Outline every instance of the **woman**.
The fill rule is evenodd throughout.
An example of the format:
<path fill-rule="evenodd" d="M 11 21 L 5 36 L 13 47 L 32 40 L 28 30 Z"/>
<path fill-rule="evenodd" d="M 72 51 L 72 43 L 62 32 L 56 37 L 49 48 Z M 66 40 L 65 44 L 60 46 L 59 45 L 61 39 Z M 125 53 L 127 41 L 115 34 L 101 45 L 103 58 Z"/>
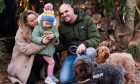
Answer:
<path fill-rule="evenodd" d="M 15 39 L 15 45 L 13 49 L 13 52 L 11 61 L 9 65 L 8 66 L 8 70 L 9 78 L 12 83 L 25 84 L 35 84 L 40 77 L 40 72 L 44 70 L 42 70 L 45 63 L 44 59 L 42 57 L 44 56 L 40 56 L 36 54 L 42 49 L 46 46 L 42 45 L 39 45 L 31 42 L 31 36 L 33 28 L 37 25 L 37 16 L 38 16 L 36 12 L 29 10 L 25 10 L 27 11 L 24 11 L 20 18 L 19 23 L 19 28 L 16 34 Z M 42 40 L 42 43 L 46 43 L 46 39 L 45 36 Z M 36 55 L 35 57 L 35 53 Z"/>

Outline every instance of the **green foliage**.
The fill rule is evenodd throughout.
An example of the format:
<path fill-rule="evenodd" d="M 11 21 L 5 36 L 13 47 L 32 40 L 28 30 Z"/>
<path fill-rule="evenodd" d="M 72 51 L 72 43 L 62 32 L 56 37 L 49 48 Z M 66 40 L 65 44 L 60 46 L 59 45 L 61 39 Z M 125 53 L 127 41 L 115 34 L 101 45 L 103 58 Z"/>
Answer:
<path fill-rule="evenodd" d="M 72 5 L 72 6 L 76 3 L 77 3 L 78 0 L 63 0 L 63 3 L 67 3 Z"/>
<path fill-rule="evenodd" d="M 128 46 L 127 52 L 131 53 L 134 58 L 140 58 L 140 42 L 136 42 L 132 41 L 134 42 L 130 42 Z"/>
<path fill-rule="evenodd" d="M 98 4 L 99 3 L 103 5 L 106 12 L 107 16 L 112 16 L 114 11 L 115 4 L 115 0 L 98 0 Z"/>
<path fill-rule="evenodd" d="M 2 13 L 5 8 L 6 8 L 4 0 L 0 0 L 0 13 Z"/>
<path fill-rule="evenodd" d="M 4 41 L 6 41 L 6 39 L 4 38 L 0 38 L 0 57 L 6 55 L 7 55 L 7 51 Z"/>
<path fill-rule="evenodd" d="M 99 2 L 102 6 L 103 4 L 103 6 L 105 10 L 106 15 L 110 17 L 112 17 L 114 12 L 117 11 L 118 13 L 118 10 L 120 14 L 124 16 L 126 15 L 127 8 L 126 5 L 126 0 L 98 0 L 98 4 Z"/>
<path fill-rule="evenodd" d="M 120 10 L 124 16 L 126 13 L 126 0 L 121 0 L 120 6 Z"/>

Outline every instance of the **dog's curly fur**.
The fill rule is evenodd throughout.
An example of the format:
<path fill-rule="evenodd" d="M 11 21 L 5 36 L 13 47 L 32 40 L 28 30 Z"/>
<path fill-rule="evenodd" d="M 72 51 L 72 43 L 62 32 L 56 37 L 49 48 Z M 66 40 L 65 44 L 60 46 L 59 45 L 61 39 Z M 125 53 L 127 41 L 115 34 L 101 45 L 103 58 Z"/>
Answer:
<path fill-rule="evenodd" d="M 103 64 L 99 65 L 95 63 L 94 63 L 92 59 L 87 57 L 88 56 L 82 55 L 84 56 L 78 57 L 77 58 L 74 63 L 73 66 L 74 73 L 76 81 L 76 82 L 80 84 L 80 83 L 85 84 L 123 84 L 123 76 L 124 70 L 122 66 L 116 65 L 118 66 L 107 64 Z"/>
<path fill-rule="evenodd" d="M 77 57 L 73 65 L 74 75 L 77 82 L 79 81 L 83 81 L 89 78 L 90 76 L 91 78 L 92 73 L 91 75 L 92 70 L 91 72 L 92 68 L 91 70 L 93 61 L 89 58 L 88 58 L 84 55 L 80 56 L 82 57 Z"/>
<path fill-rule="evenodd" d="M 105 46 L 101 46 L 97 48 L 96 51 L 95 56 L 94 54 L 94 59 L 97 64 L 99 64 L 104 63 L 110 54 L 110 50 Z"/>
<path fill-rule="evenodd" d="M 125 68 L 126 72 L 125 76 L 124 76 L 126 81 L 125 84 L 128 84 L 129 81 L 131 81 L 131 84 L 136 84 L 135 73 L 134 75 L 135 69 L 135 62 L 131 54 L 125 53 L 126 52 L 122 53 L 114 53 L 110 54 L 108 47 L 104 46 L 101 46 L 97 48 L 96 51 L 95 55 L 95 59 L 94 59 L 96 63 L 101 64 L 99 63 L 104 63 L 105 61 L 110 64 L 114 64 L 121 65 Z"/>
<path fill-rule="evenodd" d="M 93 71 L 92 75 L 93 79 L 92 80 L 92 84 L 123 84 L 124 78 L 125 69 L 120 65 L 116 65 L 106 64 L 97 64 L 99 65 L 95 64 L 94 65 L 93 67 L 92 70 L 93 68 L 92 73 Z M 100 74 L 100 76 L 96 76 L 99 74 Z M 101 75 L 102 72 L 103 75 Z"/>

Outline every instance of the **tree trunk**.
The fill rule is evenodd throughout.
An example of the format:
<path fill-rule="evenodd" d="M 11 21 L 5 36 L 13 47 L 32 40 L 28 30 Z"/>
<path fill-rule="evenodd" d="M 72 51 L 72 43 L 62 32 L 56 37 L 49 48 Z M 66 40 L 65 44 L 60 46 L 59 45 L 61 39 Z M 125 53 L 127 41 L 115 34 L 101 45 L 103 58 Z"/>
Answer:
<path fill-rule="evenodd" d="M 128 27 L 129 28 L 132 30 L 134 30 L 134 22 L 135 12 L 136 0 L 127 0 L 126 3 L 126 16 L 125 21 L 126 19 L 126 24 Z"/>

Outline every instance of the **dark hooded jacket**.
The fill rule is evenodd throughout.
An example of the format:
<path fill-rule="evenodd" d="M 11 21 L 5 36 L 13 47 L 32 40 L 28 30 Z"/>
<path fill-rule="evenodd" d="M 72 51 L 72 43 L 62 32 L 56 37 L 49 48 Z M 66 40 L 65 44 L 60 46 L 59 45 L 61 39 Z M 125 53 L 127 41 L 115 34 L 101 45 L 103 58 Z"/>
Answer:
<path fill-rule="evenodd" d="M 77 46 L 81 44 L 82 43 L 83 43 L 87 46 L 85 47 L 92 47 L 96 48 L 100 41 L 100 38 L 99 33 L 97 29 L 95 24 L 90 16 L 86 15 L 86 12 L 84 10 L 80 9 L 76 9 L 75 12 L 78 16 L 77 21 L 72 24 L 66 22 L 62 20 L 62 23 L 61 21 L 59 29 L 60 37 L 60 43 L 57 49 L 58 49 L 58 51 L 62 50 L 60 51 L 67 50 L 70 46 L 74 45 Z"/>

